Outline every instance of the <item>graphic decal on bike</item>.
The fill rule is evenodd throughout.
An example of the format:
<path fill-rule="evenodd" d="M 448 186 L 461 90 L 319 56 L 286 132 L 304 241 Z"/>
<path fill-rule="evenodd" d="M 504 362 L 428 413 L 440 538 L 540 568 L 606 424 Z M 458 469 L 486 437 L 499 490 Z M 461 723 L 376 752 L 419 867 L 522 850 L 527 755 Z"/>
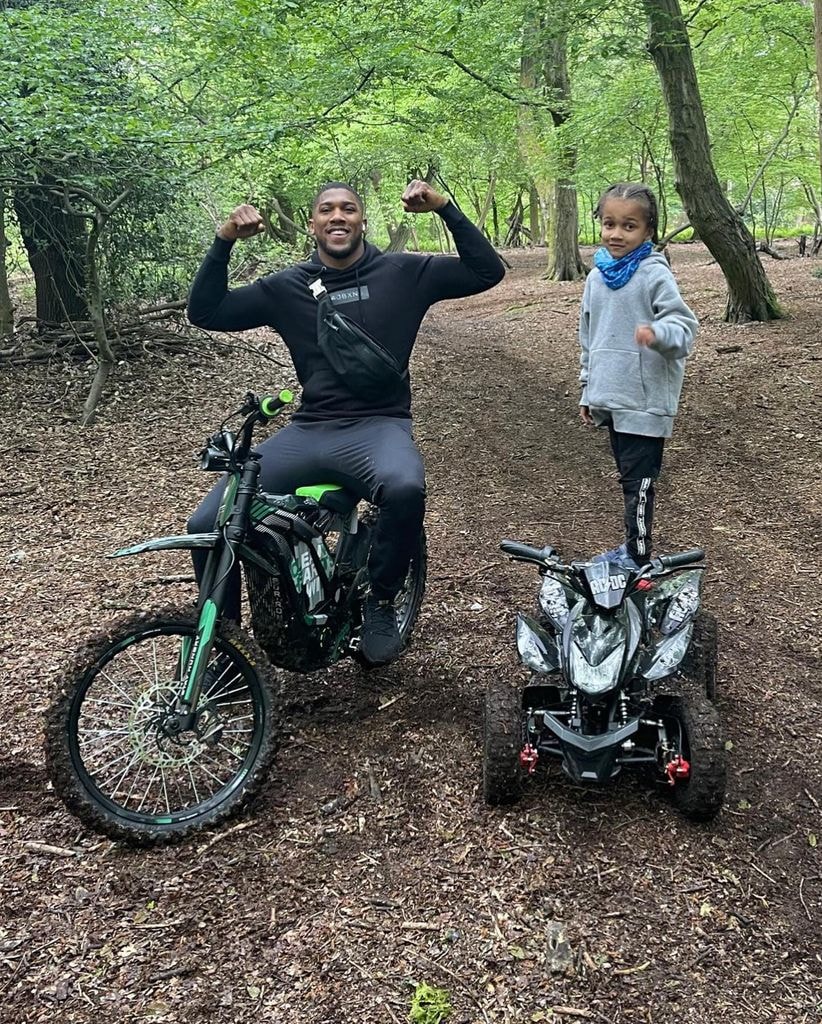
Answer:
<path fill-rule="evenodd" d="M 204 604 L 201 614 L 199 630 L 192 650 L 188 660 L 186 679 L 186 687 L 184 699 L 189 702 L 193 694 L 196 676 L 203 651 L 206 645 L 210 644 L 214 633 L 214 627 L 217 616 L 217 608 L 213 601 L 209 599 Z"/>
<path fill-rule="evenodd" d="M 304 590 L 307 598 L 309 612 L 319 604 L 325 593 L 311 551 L 307 545 L 301 541 L 297 541 L 294 546 L 295 557 L 291 565 L 296 568 L 296 575 L 299 579 L 298 589 Z M 291 575 L 295 575 L 294 568 Z"/>
<path fill-rule="evenodd" d="M 627 577 L 623 574 L 613 574 L 604 579 L 597 579 L 591 580 L 591 589 L 594 596 L 604 593 L 610 589 L 616 591 L 624 590 L 627 584 Z"/>

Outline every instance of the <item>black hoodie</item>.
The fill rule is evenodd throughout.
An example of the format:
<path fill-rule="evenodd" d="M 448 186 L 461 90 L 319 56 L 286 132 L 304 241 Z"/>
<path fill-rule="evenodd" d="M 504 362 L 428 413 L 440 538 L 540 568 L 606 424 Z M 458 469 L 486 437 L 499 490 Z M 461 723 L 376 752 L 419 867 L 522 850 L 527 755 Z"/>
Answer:
<path fill-rule="evenodd" d="M 228 290 L 228 263 L 233 243 L 216 237 L 196 277 L 188 299 L 188 316 L 193 324 L 214 331 L 240 331 L 268 325 L 280 334 L 289 349 L 302 390 L 302 403 L 295 417 L 303 421 L 378 415 L 410 418 L 410 389 L 407 379 L 402 389 L 376 405 L 352 395 L 320 354 L 317 342 L 317 302 L 309 289 L 309 283 L 320 276 L 333 301 L 350 318 L 358 322 L 406 367 L 423 317 L 430 306 L 443 299 L 458 298 L 482 292 L 502 280 L 505 270 L 493 247 L 463 213 L 450 202 L 438 212 L 452 233 L 460 258 L 404 253 L 385 253 L 366 242 L 363 257 L 343 271 L 325 266 L 315 252 L 310 260 L 265 277 L 251 285 Z"/>

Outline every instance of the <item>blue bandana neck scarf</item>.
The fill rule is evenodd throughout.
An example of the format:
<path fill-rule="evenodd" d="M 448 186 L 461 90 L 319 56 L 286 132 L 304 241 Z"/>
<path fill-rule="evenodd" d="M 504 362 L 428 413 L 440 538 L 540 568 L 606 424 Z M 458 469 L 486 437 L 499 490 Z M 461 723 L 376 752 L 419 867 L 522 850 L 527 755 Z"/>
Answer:
<path fill-rule="evenodd" d="M 641 261 L 653 253 L 653 244 L 647 240 L 635 249 L 620 258 L 615 259 L 610 255 L 605 247 L 601 247 L 594 253 L 594 263 L 600 271 L 607 286 L 614 290 L 619 289 L 629 282 L 636 271 Z"/>

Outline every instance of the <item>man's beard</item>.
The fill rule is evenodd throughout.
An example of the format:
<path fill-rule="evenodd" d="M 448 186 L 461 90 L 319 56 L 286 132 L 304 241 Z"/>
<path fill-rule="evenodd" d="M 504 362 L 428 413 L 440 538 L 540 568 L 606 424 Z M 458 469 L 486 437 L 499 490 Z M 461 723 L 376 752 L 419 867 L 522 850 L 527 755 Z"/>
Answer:
<path fill-rule="evenodd" d="M 317 247 L 330 257 L 337 259 L 345 259 L 353 253 L 361 243 L 363 239 L 363 232 L 358 232 L 350 235 L 345 245 L 341 247 L 330 248 L 322 236 L 316 236 L 316 241 Z"/>

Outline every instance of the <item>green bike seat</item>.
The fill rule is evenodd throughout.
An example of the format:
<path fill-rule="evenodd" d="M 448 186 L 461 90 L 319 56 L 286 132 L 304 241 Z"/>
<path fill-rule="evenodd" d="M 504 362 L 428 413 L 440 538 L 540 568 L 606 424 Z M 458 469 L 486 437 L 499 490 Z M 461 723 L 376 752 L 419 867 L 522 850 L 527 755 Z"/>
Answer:
<path fill-rule="evenodd" d="M 320 484 L 316 485 L 298 487 L 295 492 L 297 496 L 313 498 L 319 505 L 343 515 L 349 514 L 357 505 L 359 498 L 352 492 L 337 484 Z"/>

